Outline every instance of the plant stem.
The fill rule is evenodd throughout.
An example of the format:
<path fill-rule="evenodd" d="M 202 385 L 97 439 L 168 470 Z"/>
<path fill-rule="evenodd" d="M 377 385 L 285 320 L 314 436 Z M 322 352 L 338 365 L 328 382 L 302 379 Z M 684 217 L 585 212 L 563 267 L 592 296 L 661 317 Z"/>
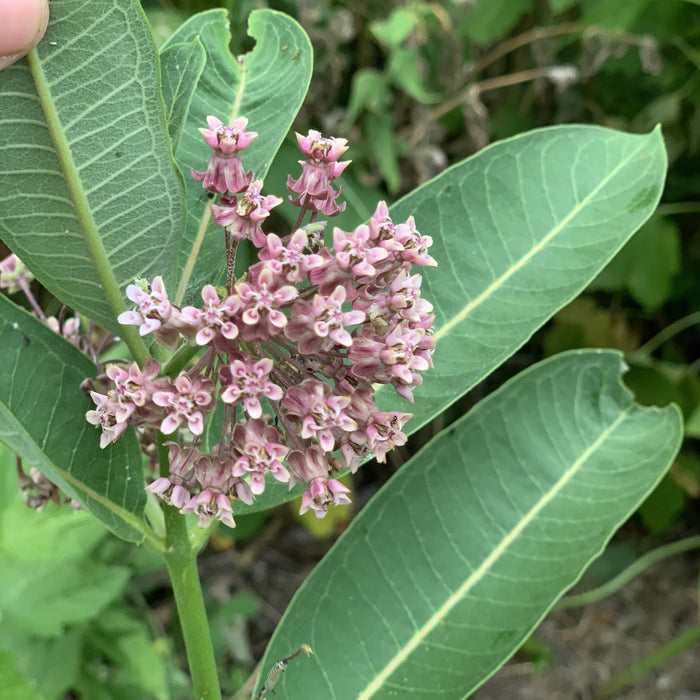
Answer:
<path fill-rule="evenodd" d="M 638 357 L 644 357 L 648 356 L 666 342 L 679 333 L 695 325 L 700 324 L 700 312 L 694 312 L 686 316 L 665 327 L 655 336 L 629 355 L 630 359 L 635 359 Z"/>
<path fill-rule="evenodd" d="M 196 562 L 197 551 L 191 547 L 188 535 L 186 521 L 176 508 L 164 504 L 163 508 L 166 531 L 166 547 L 164 555 L 171 582 L 185 645 L 195 699 L 221 700 L 221 693 L 205 605 Z M 159 443 L 159 457 L 161 464 L 161 472 L 167 469 L 167 449 Z"/>
<path fill-rule="evenodd" d="M 700 212 L 700 202 L 687 201 L 689 202 L 681 202 L 662 204 L 657 209 L 657 214 L 666 216 L 671 215 L 691 213 L 696 213 Z"/>
<path fill-rule="evenodd" d="M 188 343 L 184 343 L 170 358 L 163 367 L 162 372 L 163 376 L 175 377 L 198 352 L 203 348 L 199 346 L 193 346 Z"/>
<path fill-rule="evenodd" d="M 196 563 L 196 553 L 192 550 L 188 538 L 185 518 L 172 506 L 164 506 L 167 537 L 165 558 L 175 598 L 186 650 L 195 698 L 206 698 L 206 700 L 221 700 L 221 694 L 205 606 Z"/>
<path fill-rule="evenodd" d="M 596 700 L 604 700 L 612 697 L 629 685 L 643 677 L 653 669 L 664 664 L 700 640 L 700 625 L 696 625 L 673 639 L 672 641 L 653 652 L 635 664 L 615 676 L 605 684 L 599 687 L 595 695 Z"/>
<path fill-rule="evenodd" d="M 556 604 L 555 609 L 566 609 L 586 606 L 596 602 L 616 592 L 622 588 L 649 566 L 665 559 L 693 549 L 700 548 L 700 535 L 695 535 L 651 550 L 639 558 L 612 579 L 601 586 L 583 593 L 564 597 Z"/>

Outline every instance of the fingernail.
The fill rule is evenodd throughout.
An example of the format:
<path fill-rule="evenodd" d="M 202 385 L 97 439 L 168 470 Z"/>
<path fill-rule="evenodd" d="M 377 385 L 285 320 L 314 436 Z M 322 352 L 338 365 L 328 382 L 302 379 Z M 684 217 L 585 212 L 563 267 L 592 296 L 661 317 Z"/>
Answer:
<path fill-rule="evenodd" d="M 0 56 L 0 70 L 4 69 L 13 63 L 20 58 L 20 54 L 10 54 L 12 55 Z"/>

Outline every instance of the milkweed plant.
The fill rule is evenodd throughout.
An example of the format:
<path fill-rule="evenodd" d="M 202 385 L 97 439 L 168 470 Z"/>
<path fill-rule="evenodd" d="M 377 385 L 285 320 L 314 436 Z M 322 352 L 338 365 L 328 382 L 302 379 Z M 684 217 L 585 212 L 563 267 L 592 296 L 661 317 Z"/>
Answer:
<path fill-rule="evenodd" d="M 323 518 L 331 507 L 352 502 L 351 489 L 339 480 L 373 457 L 379 462 L 507 359 L 551 316 L 580 292 L 654 211 L 663 187 L 667 160 L 660 131 L 635 136 L 597 127 L 563 126 L 538 130 L 498 143 L 455 165 L 393 204 L 370 199 L 351 176 L 352 145 L 340 134 L 290 130 L 310 83 L 313 50 L 303 29 L 286 15 L 265 9 L 251 13 L 248 30 L 256 45 L 248 54 L 233 58 L 223 10 L 192 16 L 157 53 L 138 1 L 61 0 L 54 3 L 47 37 L 29 57 L 0 73 L 0 178 L 3 195 L 0 235 L 13 253 L 0 263 L 0 340 L 4 367 L 0 381 L 0 438 L 22 459 L 27 503 L 41 509 L 49 499 L 89 511 L 118 537 L 160 552 L 170 574 L 196 698 L 221 698 L 195 557 L 216 525 L 235 529 L 237 517 L 301 496 L 301 510 Z M 679 446 L 681 426 L 677 407 L 641 408 L 623 386 L 624 361 L 616 351 L 584 350 L 551 357 L 521 373 L 433 438 L 371 499 L 296 594 L 270 642 L 251 697 L 318 698 L 464 698 L 504 663 L 662 477 Z M 281 178 L 275 155 L 294 148 L 301 167 Z M 49 311 L 31 290 L 34 277 L 59 301 Z"/>

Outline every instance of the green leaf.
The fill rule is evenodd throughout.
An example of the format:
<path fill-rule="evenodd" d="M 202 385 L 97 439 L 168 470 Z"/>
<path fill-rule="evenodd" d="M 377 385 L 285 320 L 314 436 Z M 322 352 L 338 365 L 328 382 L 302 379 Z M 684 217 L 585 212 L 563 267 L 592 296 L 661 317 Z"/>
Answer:
<path fill-rule="evenodd" d="M 413 98 L 424 104 L 431 104 L 440 100 L 440 94 L 433 92 L 429 92 L 424 83 L 424 79 L 421 74 L 420 59 L 418 55 L 414 50 L 406 49 L 397 49 L 392 54 L 389 62 L 388 71 L 391 80 Z"/>
<path fill-rule="evenodd" d="M 386 19 L 379 21 L 375 21 L 370 24 L 370 31 L 379 41 L 388 47 L 397 47 L 406 39 L 416 27 L 418 19 L 415 13 L 402 9 L 395 9 Z"/>
<path fill-rule="evenodd" d="M 377 166 L 390 192 L 395 193 L 401 185 L 401 174 L 399 170 L 396 149 L 393 119 L 391 112 L 380 114 L 368 114 L 365 120 L 365 133 L 372 153 L 376 160 Z"/>
<path fill-rule="evenodd" d="M 194 91 L 206 64 L 206 52 L 201 44 L 199 37 L 195 37 L 189 44 L 182 43 L 169 45 L 160 55 L 163 97 L 166 108 L 166 117 L 168 125 L 168 131 L 172 144 L 173 151 L 177 150 L 179 139 L 187 117 Z"/>
<path fill-rule="evenodd" d="M 638 513 L 639 517 L 649 533 L 653 535 L 658 536 L 668 531 L 679 519 L 688 504 L 688 496 L 684 489 L 669 475 L 667 475 L 639 508 Z"/>
<path fill-rule="evenodd" d="M 68 495 L 76 500 L 119 536 L 136 541 L 143 540 L 145 526 L 140 518 L 145 502 L 142 457 L 134 434 L 130 431 L 104 450 L 99 449 L 99 431 L 85 421 L 86 412 L 94 407 L 92 400 L 79 389 L 84 378 L 95 376 L 95 367 L 80 351 L 35 318 L 0 295 L 0 355 L 3 359 L 4 372 L 0 372 L 0 439 L 25 460 L 25 467 L 35 466 Z"/>
<path fill-rule="evenodd" d="M 376 113 L 386 112 L 391 96 L 387 83 L 387 76 L 376 69 L 367 68 L 359 71 L 353 76 L 350 96 L 345 121 L 346 128 L 353 124 L 363 109 Z"/>
<path fill-rule="evenodd" d="M 53 4 L 47 34 L 34 53 L 0 73 L 0 86 L 0 236 L 58 299 L 127 339 L 134 347 L 143 347 L 133 327 L 120 328 L 114 316 L 126 308 L 122 289 L 137 276 L 162 275 L 167 285 L 173 278 L 176 246 L 184 224 L 182 177 L 177 173 L 166 131 L 164 108 L 160 93 L 157 57 L 146 19 L 136 0 L 62 0 Z"/>
<path fill-rule="evenodd" d="M 63 561 L 74 558 L 93 549 L 99 541 L 105 538 L 106 532 L 90 514 L 84 511 L 76 512 L 70 507 L 56 507 L 40 512 L 25 506 L 16 490 L 17 498 L 13 506 L 2 516 L 0 532 L 0 550 L 24 561 Z"/>
<path fill-rule="evenodd" d="M 33 683 L 18 670 L 15 660 L 12 654 L 4 651 L 0 653 L 0 700 L 40 700 L 40 696 L 36 693 Z"/>
<path fill-rule="evenodd" d="M 532 0 L 477 0 L 474 7 L 460 24 L 458 28 L 460 35 L 478 44 L 487 44 L 503 38 L 513 29 L 523 16 L 532 10 Z"/>
<path fill-rule="evenodd" d="M 424 384 L 416 389 L 410 430 L 417 430 L 512 355 L 547 319 L 576 296 L 655 209 L 663 187 L 667 159 L 659 130 L 647 135 L 630 135 L 598 127 L 564 126 L 534 131 L 490 146 L 464 162 L 457 164 L 399 201 L 390 210 L 394 221 L 403 221 L 413 213 L 419 230 L 435 240 L 430 252 L 438 262 L 437 268 L 423 268 L 422 296 L 434 304 L 437 347 L 434 356 L 435 368 L 425 373 Z M 383 410 L 397 410 L 399 401 L 392 387 L 380 387 L 376 396 Z"/>
<path fill-rule="evenodd" d="M 188 213 L 185 234 L 179 246 L 177 265 L 179 286 L 172 296 L 178 302 L 199 302 L 199 291 L 205 283 L 219 284 L 225 270 L 222 261 L 224 247 L 222 230 L 211 218 L 207 193 L 189 174 L 191 168 L 204 172 L 212 152 L 197 129 L 206 126 L 207 115 L 214 115 L 226 123 L 243 116 L 249 118 L 248 129 L 260 134 L 240 156 L 245 169 L 254 171 L 257 177 L 264 178 L 272 160 L 289 129 L 307 91 L 312 70 L 312 47 L 303 29 L 289 16 L 270 10 L 258 10 L 250 15 L 248 32 L 257 42 L 254 50 L 236 60 L 227 49 L 230 37 L 224 10 L 212 10 L 193 17 L 176 32 L 166 45 L 166 49 L 177 43 L 189 43 L 198 36 L 207 54 L 207 65 L 197 85 L 176 155 L 178 163 L 186 176 L 187 207 Z"/>
<path fill-rule="evenodd" d="M 77 560 L 70 564 L 63 562 L 27 562 L 16 560 L 8 555 L 0 554 L 0 615 L 5 623 L 31 634 L 47 637 L 59 635 L 64 625 L 90 620 L 121 593 L 128 582 L 130 573 L 128 569 L 101 565 L 89 560 Z"/>
<path fill-rule="evenodd" d="M 565 11 L 577 4 L 578 4 L 580 0 L 549 0 L 549 5 L 553 13 L 560 13 Z"/>
<path fill-rule="evenodd" d="M 99 621 L 91 628 L 87 642 L 88 647 L 113 662 L 115 671 L 110 676 L 109 685 L 132 690 L 124 697 L 145 697 L 157 700 L 166 700 L 169 696 L 164 662 L 152 640 L 147 625 L 126 609 L 114 606 L 100 615 Z"/>
<path fill-rule="evenodd" d="M 627 289 L 633 298 L 648 311 L 653 311 L 667 301 L 671 294 L 673 277 L 681 270 L 681 239 L 679 229 L 675 223 L 668 218 L 655 216 L 643 226 L 606 267 L 594 281 L 592 287 L 606 290 Z"/>
<path fill-rule="evenodd" d="M 612 3 L 607 0 L 584 0 L 583 7 L 582 19 L 585 24 L 621 31 L 632 31 L 637 20 L 651 0 L 624 0 L 626 2 Z"/>
<path fill-rule="evenodd" d="M 79 676 L 83 643 L 82 631 L 74 628 L 61 631 L 59 637 L 43 638 L 30 635 L 5 625 L 0 640 L 0 646 L 5 650 L 14 654 L 20 671 L 33 680 L 42 700 L 65 700 L 71 687 Z M 27 696 L 21 695 L 16 700 L 26 700 Z"/>
<path fill-rule="evenodd" d="M 272 664 L 306 642 L 315 654 L 292 663 L 274 690 L 279 696 L 363 700 L 401 697 L 409 700 L 461 699 L 479 685 L 514 652 L 560 596 L 602 550 L 612 534 L 660 480 L 681 442 L 681 416 L 676 406 L 651 410 L 637 406 L 621 383 L 622 358 L 618 352 L 576 351 L 542 362 L 507 383 L 434 440 L 400 470 L 359 515 L 297 593 L 275 633 L 264 658 L 262 679 Z"/>

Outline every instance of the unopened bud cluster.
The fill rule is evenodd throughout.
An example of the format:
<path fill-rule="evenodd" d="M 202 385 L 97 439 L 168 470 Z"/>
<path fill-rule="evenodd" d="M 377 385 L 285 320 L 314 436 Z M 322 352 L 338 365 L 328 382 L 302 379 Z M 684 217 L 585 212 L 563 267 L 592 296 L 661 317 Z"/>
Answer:
<path fill-rule="evenodd" d="M 102 426 L 102 447 L 117 439 L 130 423 L 142 432 L 155 429 L 179 439 L 168 443 L 171 473 L 156 480 L 147 488 L 185 513 L 199 513 L 202 528 L 214 517 L 233 527 L 232 498 L 249 503 L 264 490 L 266 474 L 281 482 L 306 485 L 301 512 L 311 509 L 321 518 L 330 504 L 349 503 L 348 489 L 332 477 L 345 466 L 354 471 L 369 452 L 383 462 L 388 451 L 407 440 L 402 430 L 411 413 L 379 411 L 373 398 L 376 384 L 392 384 L 400 395 L 412 402 L 412 390 L 423 382 L 420 373 L 433 365 L 432 306 L 420 296 L 421 278 L 412 267 L 437 264 L 427 252 L 432 240 L 417 231 L 412 217 L 397 225 L 390 220 L 386 204 L 381 201 L 369 222 L 347 232 L 334 228 L 332 249 L 323 244 L 325 222 L 315 221 L 319 213 L 333 217 L 345 208 L 332 184 L 350 161 L 338 162 L 347 149 L 345 139 L 324 138 L 316 131 L 296 138 L 305 157 L 300 178 L 287 183 L 300 214 L 296 227 L 286 236 L 262 230 L 271 209 L 283 201 L 279 197 L 262 195 L 263 182 L 243 169 L 238 155 L 258 134 L 245 131 L 247 120 L 241 117 L 230 127 L 209 116 L 207 129 L 199 129 L 213 152 L 206 172 L 191 171 L 204 187 L 223 196 L 211 207 L 214 218 L 224 229 L 228 277 L 225 289 L 207 285 L 201 291 L 202 305 L 180 307 L 170 301 L 162 279 L 138 280 L 126 290 L 135 307 L 118 318 L 121 323 L 137 325 L 142 336 L 152 333 L 163 346 L 174 349 L 184 341 L 204 349 L 194 366 L 175 377 L 162 376 L 160 363 L 150 357 L 143 366 L 108 366 L 105 393 L 91 392 L 96 408 L 87 415 L 88 422 Z M 240 280 L 234 278 L 236 248 L 241 239 L 253 242 L 259 259 Z M 202 448 L 205 423 L 219 404 L 222 426 L 209 453 Z M 310 213 L 310 222 L 302 226 L 305 214 Z"/>

